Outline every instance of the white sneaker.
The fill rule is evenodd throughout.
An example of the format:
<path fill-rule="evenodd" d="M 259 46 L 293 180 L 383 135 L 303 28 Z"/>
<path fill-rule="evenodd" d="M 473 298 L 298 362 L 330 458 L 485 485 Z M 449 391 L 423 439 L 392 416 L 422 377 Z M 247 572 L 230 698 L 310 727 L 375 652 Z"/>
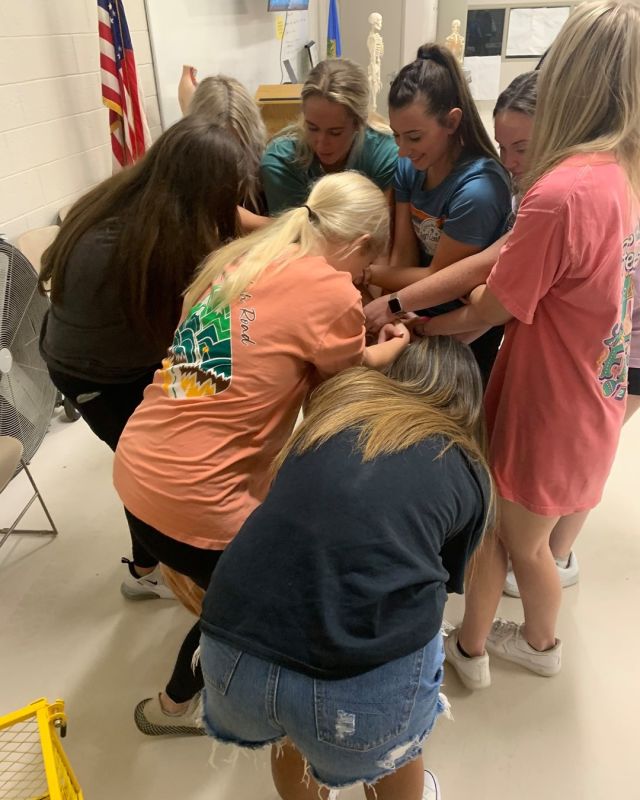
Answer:
<path fill-rule="evenodd" d="M 436 776 L 429 770 L 425 768 L 424 775 L 424 788 L 422 798 L 422 800 L 441 800 L 441 794 L 439 785 Z"/>
<path fill-rule="evenodd" d="M 558 673 L 561 668 L 561 659 L 562 643 L 558 638 L 554 647 L 549 650 L 543 651 L 536 650 L 530 646 L 522 634 L 522 625 L 498 617 L 494 622 L 486 642 L 486 649 L 491 654 L 520 665 L 541 676 L 549 677 Z"/>
<path fill-rule="evenodd" d="M 458 639 L 459 629 L 455 628 L 444 638 L 444 648 L 446 661 L 452 665 L 464 686 L 469 689 L 474 690 L 490 687 L 491 682 L 488 653 L 477 657 L 465 657 L 458 648 Z"/>
<path fill-rule="evenodd" d="M 555 559 L 560 582 L 562 589 L 576 584 L 579 579 L 579 568 L 577 558 L 573 550 L 570 554 L 568 562 L 564 565 L 563 560 Z M 520 593 L 518 588 L 516 579 L 513 571 L 510 566 L 505 582 L 503 590 L 504 594 L 513 597 L 520 597 Z"/>
<path fill-rule="evenodd" d="M 157 565 L 152 572 L 142 577 L 137 578 L 133 575 L 129 566 L 130 563 L 128 559 L 123 558 L 122 562 L 127 564 L 127 571 L 125 579 L 122 581 L 120 589 L 122 594 L 126 599 L 134 601 L 148 599 L 176 599 L 173 593 L 165 583 L 161 572 L 160 565 Z"/>

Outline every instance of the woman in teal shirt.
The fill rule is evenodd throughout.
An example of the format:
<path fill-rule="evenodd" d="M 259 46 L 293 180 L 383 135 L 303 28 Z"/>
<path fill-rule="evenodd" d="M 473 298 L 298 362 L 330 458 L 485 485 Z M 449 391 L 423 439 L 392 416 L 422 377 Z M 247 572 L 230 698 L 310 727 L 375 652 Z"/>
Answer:
<path fill-rule="evenodd" d="M 329 59 L 319 63 L 309 74 L 302 91 L 302 116 L 299 122 L 285 129 L 268 144 L 261 163 L 261 177 L 270 216 L 304 203 L 314 182 L 324 174 L 346 170 L 356 170 L 369 178 L 391 198 L 398 151 L 390 130 L 385 124 L 368 118 L 369 92 L 367 76 L 359 65 L 347 59 Z"/>

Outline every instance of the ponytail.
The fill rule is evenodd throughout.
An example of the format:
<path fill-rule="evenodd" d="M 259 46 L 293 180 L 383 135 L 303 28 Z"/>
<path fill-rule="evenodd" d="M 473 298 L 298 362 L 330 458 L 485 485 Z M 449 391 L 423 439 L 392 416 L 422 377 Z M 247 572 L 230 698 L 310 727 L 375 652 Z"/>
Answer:
<path fill-rule="evenodd" d="M 404 108 L 419 99 L 425 100 L 427 114 L 432 115 L 442 121 L 453 108 L 461 108 L 462 118 L 457 130 L 457 138 L 463 154 L 470 157 L 488 157 L 500 163 L 498 155 L 481 119 L 469 90 L 467 81 L 455 57 L 448 49 L 435 44 L 424 44 L 418 50 L 416 60 L 402 69 L 391 85 L 389 96 L 389 109 Z"/>
<path fill-rule="evenodd" d="M 318 254 L 326 242 L 344 243 L 344 255 L 348 256 L 350 246 L 363 236 L 368 236 L 368 248 L 374 257 L 386 247 L 389 236 L 389 222 L 388 203 L 383 193 L 372 181 L 356 172 L 346 171 L 325 176 L 315 184 L 305 205 L 285 212 L 268 225 L 245 237 L 232 242 L 209 256 L 186 293 L 186 303 L 190 309 L 207 291 L 219 284 L 214 300 L 211 293 L 209 301 L 219 308 L 233 303 L 270 265 L 281 270 L 292 262 L 311 253 Z M 293 279 L 304 280 L 303 275 Z"/>

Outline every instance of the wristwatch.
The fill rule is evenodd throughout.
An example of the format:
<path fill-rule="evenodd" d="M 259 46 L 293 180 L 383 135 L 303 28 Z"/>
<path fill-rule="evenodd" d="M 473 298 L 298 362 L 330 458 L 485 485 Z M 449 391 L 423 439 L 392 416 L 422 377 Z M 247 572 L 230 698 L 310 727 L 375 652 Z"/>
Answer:
<path fill-rule="evenodd" d="M 388 299 L 388 306 L 391 313 L 397 316 L 405 312 L 400 301 L 396 293 L 392 293 Z"/>

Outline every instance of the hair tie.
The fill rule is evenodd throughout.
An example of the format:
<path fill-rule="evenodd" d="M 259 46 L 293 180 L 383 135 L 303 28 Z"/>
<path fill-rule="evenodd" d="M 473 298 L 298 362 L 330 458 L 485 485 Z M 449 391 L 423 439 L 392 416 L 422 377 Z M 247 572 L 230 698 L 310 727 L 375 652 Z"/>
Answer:
<path fill-rule="evenodd" d="M 308 205 L 304 203 L 302 207 L 306 209 L 308 213 L 309 221 L 314 222 L 318 221 L 318 216 L 316 212 Z"/>
<path fill-rule="evenodd" d="M 427 48 L 422 46 L 418 49 L 417 56 L 417 60 L 424 61 L 432 61 L 442 67 L 449 68 L 446 61 L 438 50 L 433 48 Z"/>

